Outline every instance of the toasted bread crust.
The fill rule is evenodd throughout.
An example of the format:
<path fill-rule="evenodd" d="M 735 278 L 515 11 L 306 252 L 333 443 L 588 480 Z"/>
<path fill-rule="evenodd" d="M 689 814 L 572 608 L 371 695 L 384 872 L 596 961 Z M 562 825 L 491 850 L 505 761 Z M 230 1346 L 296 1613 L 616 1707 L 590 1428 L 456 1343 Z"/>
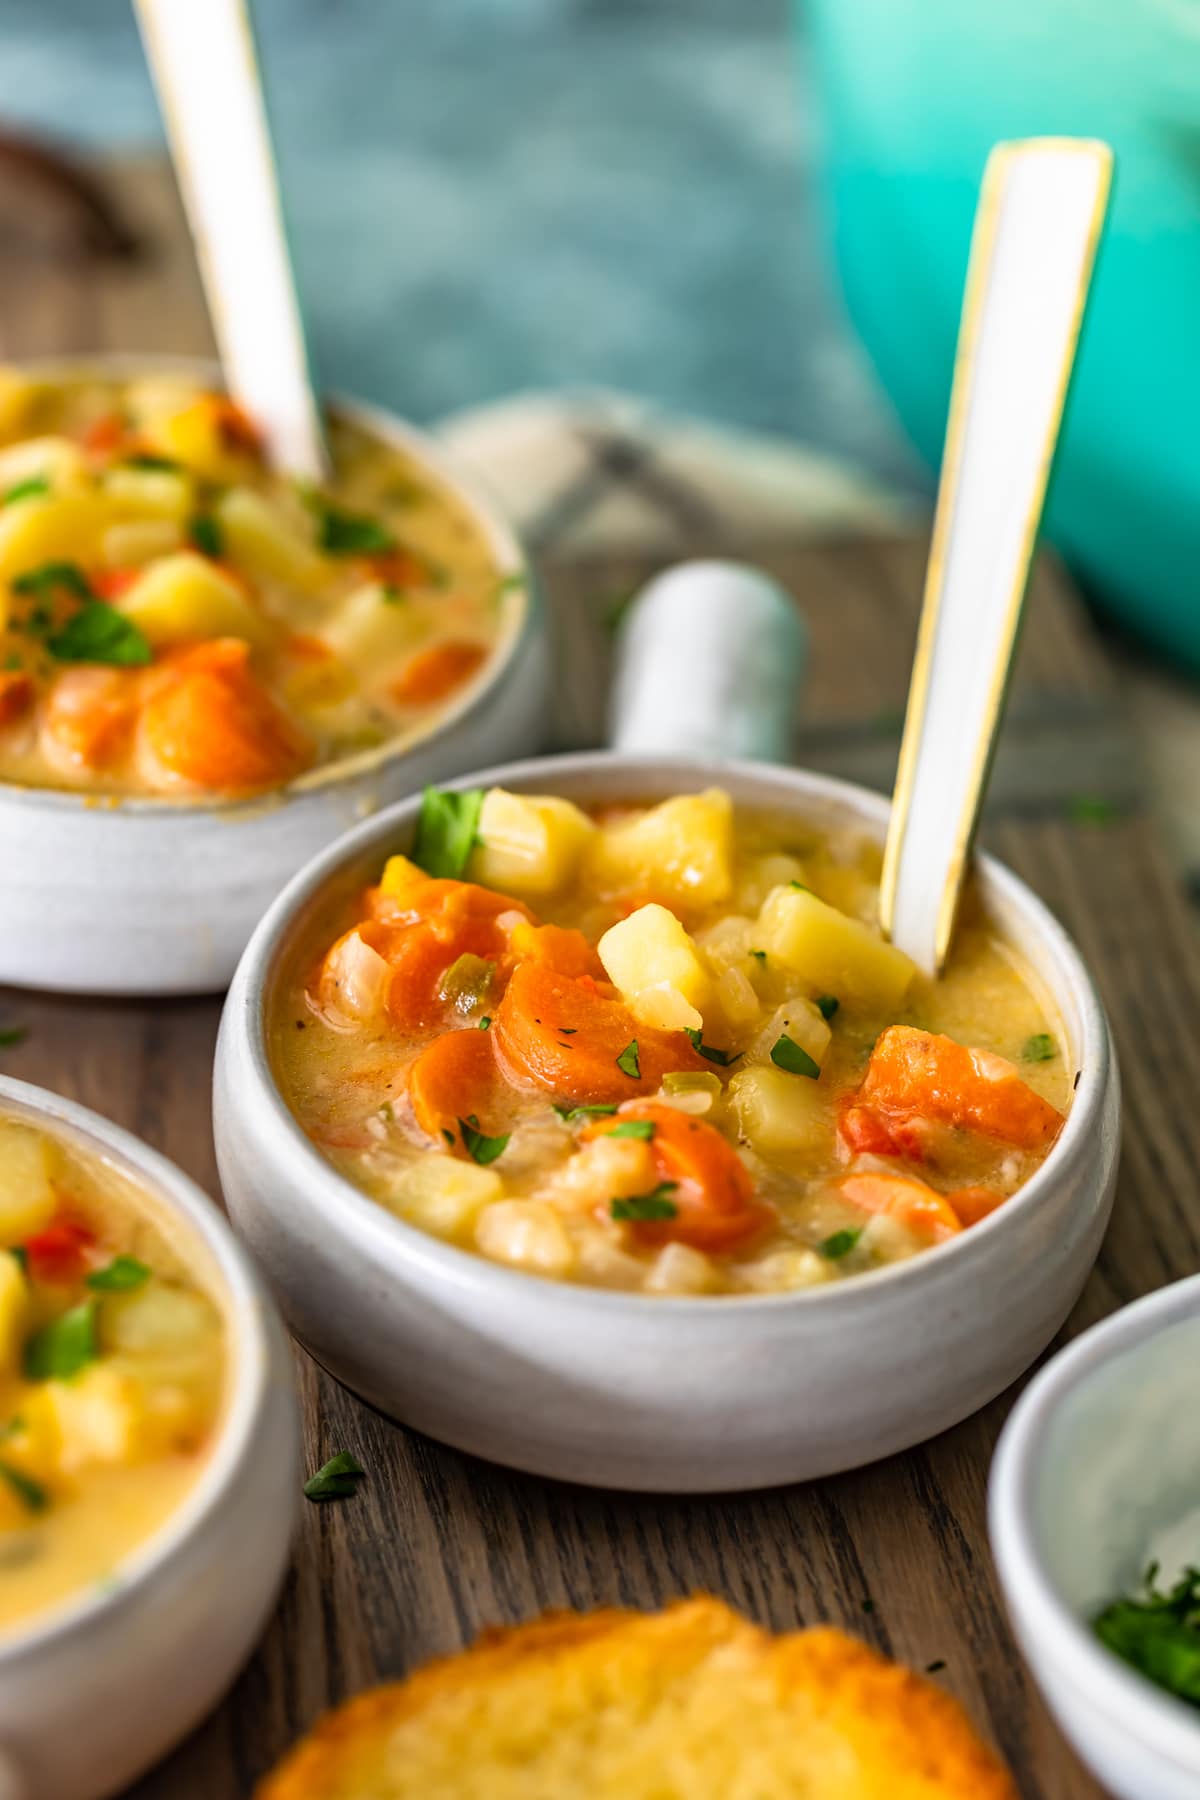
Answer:
<path fill-rule="evenodd" d="M 761 1706 L 764 1680 L 770 1684 L 772 1709 L 794 1726 L 792 1750 L 808 1730 L 837 1745 L 838 1772 L 827 1787 L 810 1785 L 823 1771 L 814 1765 L 801 1792 L 844 1800 L 1018 1800 L 1016 1787 L 992 1751 L 980 1741 L 958 1703 L 934 1685 L 833 1628 L 816 1628 L 777 1638 L 751 1624 L 716 1599 L 700 1595 L 652 1615 L 611 1608 L 587 1614 L 552 1613 L 515 1628 L 489 1630 L 464 1653 L 430 1662 L 405 1681 L 370 1690 L 326 1715 L 257 1789 L 255 1800 L 387 1800 L 419 1791 L 396 1782 L 394 1763 L 384 1772 L 388 1742 L 402 1725 L 412 1729 L 426 1714 L 430 1731 L 438 1731 L 438 1706 L 451 1696 L 497 1690 L 541 1664 L 547 1683 L 573 1680 L 595 1657 L 670 1664 L 683 1683 L 715 1653 L 721 1658 L 723 1684 L 742 1682 Z M 474 1741 L 470 1753 L 476 1772 L 487 1765 L 487 1743 Z M 602 1790 L 588 1786 L 560 1794 L 559 1800 L 587 1800 Z"/>

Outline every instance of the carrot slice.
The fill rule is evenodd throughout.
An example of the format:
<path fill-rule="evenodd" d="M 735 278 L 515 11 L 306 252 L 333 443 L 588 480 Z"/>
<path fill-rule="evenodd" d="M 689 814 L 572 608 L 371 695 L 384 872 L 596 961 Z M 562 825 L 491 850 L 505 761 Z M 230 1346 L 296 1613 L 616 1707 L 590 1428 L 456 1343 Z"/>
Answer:
<path fill-rule="evenodd" d="M 597 981 L 605 981 L 605 972 L 595 949 L 583 933 L 575 929 L 549 924 L 540 926 L 516 925 L 512 932 L 512 951 L 519 960 L 529 959 L 544 964 L 558 973 L 573 978 L 590 977 Z"/>
<path fill-rule="evenodd" d="M 391 697 L 400 705 L 427 705 L 446 698 L 465 683 L 481 666 L 487 654 L 485 647 L 466 640 L 446 640 L 416 654 L 408 660 L 390 687 Z"/>
<path fill-rule="evenodd" d="M 669 1071 L 707 1068 L 682 1032 L 668 1032 L 640 1026 L 625 1005 L 593 977 L 570 978 L 540 961 L 528 960 L 517 965 L 495 1015 L 492 1030 L 500 1060 L 518 1082 L 530 1083 L 578 1103 L 604 1103 L 655 1090 Z M 636 1042 L 638 1074 L 628 1072 L 634 1059 L 629 1047 Z"/>
<path fill-rule="evenodd" d="M 865 1154 L 902 1158 L 912 1161 L 921 1161 L 925 1159 L 924 1121 L 916 1117 L 896 1118 L 859 1103 L 855 1095 L 849 1095 L 841 1104 L 838 1120 L 838 1133 L 841 1144 L 850 1155 Z"/>
<path fill-rule="evenodd" d="M 35 685 L 31 675 L 22 671 L 0 671 L 0 727 L 7 726 L 23 716 L 32 705 L 35 693 Z"/>
<path fill-rule="evenodd" d="M 621 1106 L 616 1116 L 588 1124 L 582 1135 L 587 1139 L 612 1132 L 625 1119 L 649 1121 L 655 1128 L 650 1145 L 660 1180 L 674 1186 L 669 1198 L 678 1211 L 669 1219 L 631 1222 L 631 1230 L 640 1241 L 650 1244 L 678 1241 L 704 1251 L 722 1251 L 753 1236 L 774 1217 L 774 1209 L 755 1200 L 752 1177 L 731 1144 L 714 1126 L 665 1104 L 636 1101 Z"/>
<path fill-rule="evenodd" d="M 124 751 L 134 725 L 141 678 L 137 671 L 109 668 L 79 668 L 62 672 L 50 684 L 43 725 L 43 746 L 52 761 L 90 769 L 104 768 L 116 760 Z"/>
<path fill-rule="evenodd" d="M 951 1192 L 947 1199 L 963 1227 L 973 1226 L 1004 1203 L 1005 1196 L 997 1190 L 984 1186 L 972 1186 Z"/>
<path fill-rule="evenodd" d="M 149 689 L 139 724 L 139 742 L 153 775 L 217 792 L 244 793 L 279 785 L 295 776 L 313 760 L 313 748 L 292 719 L 280 708 L 249 668 L 249 646 L 239 639 L 218 639 L 200 643 L 168 660 Z"/>
<path fill-rule="evenodd" d="M 917 1234 L 938 1242 L 958 1234 L 964 1228 L 957 1214 L 944 1196 L 916 1177 L 875 1173 L 863 1173 L 844 1177 L 838 1187 L 847 1201 L 867 1212 L 886 1214 Z"/>
<path fill-rule="evenodd" d="M 478 1119 L 478 1128 L 487 1135 L 499 1135 L 509 1127 L 514 1096 L 497 1067 L 490 1032 L 469 1028 L 442 1034 L 423 1049 L 408 1070 L 407 1087 L 418 1124 L 431 1138 L 441 1140 L 448 1131 L 454 1138 L 459 1149 L 458 1119 Z"/>
<path fill-rule="evenodd" d="M 1023 1081 L 1012 1063 L 991 1053 L 963 1046 L 950 1038 L 898 1024 L 885 1030 L 876 1042 L 859 1096 L 860 1101 L 900 1118 L 921 1116 L 982 1133 L 1025 1149 L 1048 1146 L 1061 1127 L 1064 1116 Z"/>

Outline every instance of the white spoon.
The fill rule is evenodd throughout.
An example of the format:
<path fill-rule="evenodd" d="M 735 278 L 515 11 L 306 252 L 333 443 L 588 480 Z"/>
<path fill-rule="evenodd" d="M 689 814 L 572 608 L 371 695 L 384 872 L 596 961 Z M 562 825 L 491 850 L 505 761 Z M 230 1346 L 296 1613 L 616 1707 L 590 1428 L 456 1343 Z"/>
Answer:
<path fill-rule="evenodd" d="M 975 220 L 932 543 L 883 871 L 880 912 L 886 933 L 929 974 L 938 973 L 948 952 L 1003 705 L 1031 561 L 1110 185 L 1113 154 L 1106 145 L 1089 140 L 1040 139 L 998 145 L 989 156 Z"/>
<path fill-rule="evenodd" d="M 134 0 L 192 233 L 228 388 L 263 430 L 272 461 L 281 469 L 312 481 L 325 478 L 329 461 L 312 387 L 302 318 L 293 279 L 253 35 L 244 0 Z"/>

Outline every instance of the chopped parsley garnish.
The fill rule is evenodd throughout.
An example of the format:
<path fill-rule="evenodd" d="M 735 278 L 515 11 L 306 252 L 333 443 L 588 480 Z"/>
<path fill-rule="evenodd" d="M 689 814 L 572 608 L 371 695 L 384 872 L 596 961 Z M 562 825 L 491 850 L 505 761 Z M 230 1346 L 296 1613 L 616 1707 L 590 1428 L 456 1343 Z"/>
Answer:
<path fill-rule="evenodd" d="M 106 1292 L 118 1292 L 131 1291 L 143 1285 L 150 1277 L 151 1269 L 133 1255 L 121 1254 L 103 1268 L 94 1271 L 86 1277 L 86 1285 L 91 1289 Z"/>
<path fill-rule="evenodd" d="M 26 571 L 16 577 L 11 583 L 14 593 L 49 600 L 58 590 L 83 601 L 95 598 L 80 565 L 66 561 L 51 561 Z"/>
<path fill-rule="evenodd" d="M 1040 1033 L 1032 1036 L 1026 1040 L 1021 1052 L 1022 1060 L 1029 1062 L 1040 1062 L 1052 1060 L 1057 1056 L 1055 1041 L 1049 1033 Z"/>
<path fill-rule="evenodd" d="M 824 1019 L 828 1022 L 838 1012 L 840 1005 L 840 1000 L 835 996 L 827 994 L 817 997 L 814 1003 Z"/>
<path fill-rule="evenodd" d="M 1190 1704 L 1200 1707 L 1200 1570 L 1188 1566 L 1168 1592 L 1156 1588 L 1157 1565 L 1152 1565 L 1146 1572 L 1143 1596 L 1115 1600 L 1093 1618 L 1093 1629 L 1101 1642 L 1151 1681 Z"/>
<path fill-rule="evenodd" d="M 29 1380 L 69 1379 L 97 1358 L 99 1352 L 96 1331 L 97 1300 L 88 1298 L 62 1314 L 38 1331 L 26 1342 L 23 1360 L 24 1373 Z"/>
<path fill-rule="evenodd" d="M 58 660 L 124 666 L 138 666 L 150 663 L 152 656 L 150 644 L 141 629 L 131 620 L 103 601 L 91 599 L 47 641 L 47 647 Z"/>
<path fill-rule="evenodd" d="M 553 1102 L 555 1112 L 566 1122 L 572 1122 L 576 1120 L 611 1115 L 617 1113 L 617 1103 L 599 1103 L 587 1105 L 565 1105 Z"/>
<path fill-rule="evenodd" d="M 20 1025 L 0 1029 L 0 1048 L 12 1048 L 22 1043 L 28 1037 L 28 1028 Z"/>
<path fill-rule="evenodd" d="M 359 1482 L 367 1472 L 351 1453 L 344 1451 L 337 1453 L 303 1484 L 303 1496 L 314 1503 L 352 1497 L 357 1493 Z"/>
<path fill-rule="evenodd" d="M 791 888 L 802 892 L 811 894 L 815 891 L 806 884 L 795 879 L 791 879 L 789 883 Z"/>
<path fill-rule="evenodd" d="M 193 515 L 188 524 L 188 537 L 193 547 L 202 554 L 213 559 L 219 558 L 223 553 L 224 543 L 221 528 L 214 514 L 201 512 Z"/>
<path fill-rule="evenodd" d="M 1092 826 L 1103 826 L 1113 823 L 1119 816 L 1118 808 L 1105 797 L 1093 795 L 1076 795 L 1067 802 L 1067 816 L 1072 822 Z"/>
<path fill-rule="evenodd" d="M 333 555 L 380 554 L 392 551 L 396 546 L 394 535 L 377 520 L 366 515 L 359 515 L 334 506 L 318 493 L 308 497 L 318 519 L 318 544 L 321 549 Z"/>
<path fill-rule="evenodd" d="M 816 1080 L 820 1075 L 820 1067 L 810 1054 L 784 1033 L 777 1041 L 769 1054 L 772 1063 L 788 1072 Z"/>
<path fill-rule="evenodd" d="M 617 1066 L 624 1074 L 633 1079 L 640 1079 L 640 1063 L 637 1039 L 633 1039 L 616 1059 Z"/>
<path fill-rule="evenodd" d="M 839 1260 L 855 1248 L 862 1234 L 863 1227 L 842 1229 L 833 1233 L 817 1245 L 818 1253 L 827 1259 Z"/>
<path fill-rule="evenodd" d="M 489 1029 L 492 1021 L 489 1015 L 483 1015 L 478 1022 L 478 1028 L 485 1031 Z"/>
<path fill-rule="evenodd" d="M 47 1490 L 39 1482 L 6 1461 L 0 1461 L 0 1477 L 17 1495 L 29 1511 L 36 1513 L 44 1512 L 49 1504 L 49 1496 Z"/>
<path fill-rule="evenodd" d="M 23 499 L 44 494 L 49 491 L 50 484 L 47 476 L 32 476 L 15 484 L 4 493 L 0 503 L 6 506 Z"/>
<path fill-rule="evenodd" d="M 460 879 L 477 841 L 478 826 L 484 798 L 484 789 L 471 789 L 460 792 L 443 791 L 431 786 L 425 788 L 411 858 L 429 875 L 439 878 Z"/>
<path fill-rule="evenodd" d="M 740 1059 L 742 1053 L 735 1053 L 719 1049 L 702 1041 L 701 1029 L 685 1028 L 685 1033 L 698 1053 L 707 1060 L 719 1066 L 726 1067 Z"/>
<path fill-rule="evenodd" d="M 24 1273 L 28 1273 L 28 1251 L 24 1245 L 15 1245 L 9 1247 L 8 1253 Z"/>
<path fill-rule="evenodd" d="M 760 964 L 765 965 L 767 960 L 767 953 L 765 950 L 752 948 L 749 953 L 754 958 L 759 961 Z"/>
<path fill-rule="evenodd" d="M 489 1136 L 480 1131 L 477 1115 L 473 1114 L 466 1119 L 459 1118 L 458 1123 L 464 1145 L 473 1160 L 478 1164 L 486 1166 L 497 1160 L 509 1143 L 511 1134 Z"/>
<path fill-rule="evenodd" d="M 179 471 L 180 466 L 177 461 L 160 454 L 145 452 L 138 452 L 121 457 L 123 465 L 131 468 L 158 472 L 175 473 Z"/>
<path fill-rule="evenodd" d="M 669 1196 L 677 1190 L 678 1182 L 662 1181 L 648 1194 L 613 1199 L 610 1203 L 610 1210 L 613 1220 L 636 1222 L 649 1222 L 669 1219 L 677 1215 L 678 1207 Z"/>
<path fill-rule="evenodd" d="M 619 1122 L 607 1135 L 613 1138 L 637 1139 L 647 1141 L 653 1138 L 656 1128 L 654 1120 L 626 1119 Z"/>

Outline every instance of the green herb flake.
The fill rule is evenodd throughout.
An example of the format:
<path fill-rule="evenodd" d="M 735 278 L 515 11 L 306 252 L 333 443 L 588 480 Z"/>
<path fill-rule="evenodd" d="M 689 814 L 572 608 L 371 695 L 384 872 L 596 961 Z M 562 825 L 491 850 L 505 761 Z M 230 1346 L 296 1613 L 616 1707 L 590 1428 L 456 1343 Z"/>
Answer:
<path fill-rule="evenodd" d="M 789 885 L 792 889 L 809 894 L 813 894 L 814 890 L 806 884 L 795 879 L 791 879 Z"/>
<path fill-rule="evenodd" d="M 607 1135 L 613 1138 L 635 1139 L 649 1142 L 654 1136 L 656 1128 L 654 1120 L 626 1119 L 619 1122 Z"/>
<path fill-rule="evenodd" d="M 135 469 L 173 474 L 180 471 L 180 464 L 175 460 L 160 454 L 148 452 L 138 452 L 121 457 L 121 465 Z"/>
<path fill-rule="evenodd" d="M 191 544 L 197 551 L 209 558 L 217 559 L 222 556 L 224 548 L 224 538 L 219 522 L 213 514 L 204 512 L 193 514 L 188 524 L 188 537 Z"/>
<path fill-rule="evenodd" d="M 392 533 L 376 519 L 344 510 L 335 506 L 318 494 L 309 498 L 318 520 L 318 544 L 321 549 L 332 555 L 362 555 L 385 554 L 396 549 L 396 541 Z"/>
<path fill-rule="evenodd" d="M 509 1143 L 511 1134 L 489 1136 L 480 1131 L 477 1115 L 471 1114 L 466 1120 L 459 1118 L 458 1123 L 464 1145 L 472 1159 L 481 1166 L 489 1165 L 498 1159 Z"/>
<path fill-rule="evenodd" d="M 587 1105 L 566 1105 L 553 1102 L 554 1110 L 563 1121 L 570 1122 L 594 1117 L 609 1116 L 617 1112 L 617 1103 L 599 1103 Z"/>
<path fill-rule="evenodd" d="M 9 1246 L 8 1253 L 17 1264 L 24 1274 L 28 1274 L 28 1251 L 24 1245 Z"/>
<path fill-rule="evenodd" d="M 862 1228 L 847 1228 L 835 1232 L 826 1238 L 817 1245 L 818 1254 L 830 1260 L 839 1260 L 851 1252 L 856 1246 L 862 1234 Z"/>
<path fill-rule="evenodd" d="M 685 1028 L 685 1033 L 698 1053 L 707 1060 L 721 1067 L 727 1067 L 740 1059 L 742 1053 L 735 1053 L 719 1049 L 702 1041 L 702 1031 L 697 1028 Z"/>
<path fill-rule="evenodd" d="M 771 1062 L 787 1072 L 817 1080 L 820 1075 L 820 1067 L 810 1054 L 785 1033 L 777 1040 L 770 1053 Z"/>
<path fill-rule="evenodd" d="M 133 1255 L 121 1254 L 103 1268 L 94 1271 L 86 1277 L 87 1288 L 103 1292 L 127 1292 L 141 1287 L 150 1277 L 151 1269 Z"/>
<path fill-rule="evenodd" d="M 476 789 L 454 792 L 425 787 L 411 858 L 428 874 L 437 878 L 459 879 L 463 874 L 470 856 L 478 841 L 478 825 L 484 799 L 484 790 Z"/>
<path fill-rule="evenodd" d="M 0 1029 L 0 1049 L 17 1047 L 28 1037 L 28 1027 L 17 1025 Z"/>
<path fill-rule="evenodd" d="M 49 1507 L 49 1496 L 47 1490 L 39 1482 L 6 1461 L 0 1461 L 0 1477 L 14 1492 L 31 1513 L 43 1513 Z"/>
<path fill-rule="evenodd" d="M 633 1039 L 616 1059 L 616 1065 L 625 1075 L 633 1079 L 640 1079 L 640 1063 L 637 1039 Z"/>
<path fill-rule="evenodd" d="M 648 1194 L 613 1199 L 610 1203 L 610 1210 L 613 1220 L 635 1222 L 651 1222 L 665 1220 L 677 1216 L 678 1206 L 669 1196 L 677 1190 L 678 1182 L 662 1181 Z"/>
<path fill-rule="evenodd" d="M 380 598 L 384 604 L 394 606 L 402 604 L 407 597 L 404 591 L 394 582 L 386 582 L 381 585 Z"/>
<path fill-rule="evenodd" d="M 47 647 L 58 660 L 119 666 L 140 666 L 151 663 L 152 655 L 150 644 L 141 629 L 132 621 L 111 606 L 99 600 L 89 600 L 63 627 L 47 640 Z"/>
<path fill-rule="evenodd" d="M 3 494 L 0 504 L 6 506 L 24 499 L 46 494 L 50 487 L 49 479 L 45 476 L 32 476 L 15 484 Z"/>
<path fill-rule="evenodd" d="M 82 569 L 77 564 L 66 561 L 51 561 L 23 572 L 12 580 L 13 591 L 19 595 L 48 599 L 58 590 L 83 601 L 95 598 Z"/>
<path fill-rule="evenodd" d="M 352 1497 L 357 1493 L 359 1481 L 366 1476 L 366 1471 L 351 1453 L 344 1451 L 337 1453 L 303 1484 L 304 1498 L 316 1503 Z"/>
<path fill-rule="evenodd" d="M 1053 1037 L 1047 1033 L 1038 1033 L 1028 1038 L 1023 1046 L 1021 1053 L 1022 1060 L 1028 1062 L 1043 1062 L 1055 1059 L 1057 1055 L 1057 1049 Z"/>
<path fill-rule="evenodd" d="M 454 1148 L 457 1141 L 454 1132 L 447 1128 L 442 1128 L 442 1135 L 450 1149 Z"/>
<path fill-rule="evenodd" d="M 1119 816 L 1119 809 L 1109 800 L 1101 796 L 1091 795 L 1077 795 L 1068 800 L 1066 807 L 1067 818 L 1074 823 L 1088 826 L 1101 827 L 1112 824 Z"/>
<path fill-rule="evenodd" d="M 1171 1588 L 1165 1592 L 1156 1587 L 1157 1567 L 1153 1564 L 1147 1571 L 1142 1596 L 1118 1598 L 1100 1611 L 1092 1621 L 1095 1634 L 1106 1647 L 1160 1687 L 1196 1707 L 1200 1707 L 1200 1570 L 1189 1566 Z"/>
<path fill-rule="evenodd" d="M 484 1015 L 478 1022 L 478 1029 L 485 1031 L 489 1029 L 492 1021 L 490 1016 Z"/>
<path fill-rule="evenodd" d="M 833 1018 L 840 1008 L 840 1000 L 835 996 L 827 994 L 816 998 L 814 1003 L 824 1020 L 828 1022 Z"/>
<path fill-rule="evenodd" d="M 765 965 L 767 961 L 767 953 L 765 950 L 752 948 L 749 953 L 754 958 L 762 965 Z"/>
<path fill-rule="evenodd" d="M 38 1331 L 26 1342 L 23 1360 L 24 1374 L 31 1380 L 70 1379 L 99 1356 L 96 1328 L 97 1300 L 89 1298 L 65 1312 Z"/>

